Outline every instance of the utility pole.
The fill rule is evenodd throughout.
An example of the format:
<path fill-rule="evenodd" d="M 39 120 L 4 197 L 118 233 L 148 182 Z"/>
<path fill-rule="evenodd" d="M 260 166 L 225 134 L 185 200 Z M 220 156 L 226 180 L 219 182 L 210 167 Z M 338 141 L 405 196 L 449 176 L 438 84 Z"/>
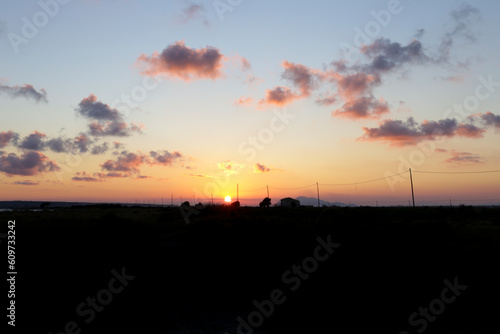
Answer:
<path fill-rule="evenodd" d="M 239 184 L 237 184 L 237 202 L 239 202 Z"/>
<path fill-rule="evenodd" d="M 411 168 L 409 168 L 410 176 L 411 186 L 412 196 L 413 206 L 415 209 L 415 204 L 414 193 L 413 186 L 412 175 Z"/>
<path fill-rule="evenodd" d="M 173 206 L 173 192 L 171 195 L 171 206 Z"/>
<path fill-rule="evenodd" d="M 213 192 L 211 195 L 211 199 L 212 205 L 214 204 L 213 199 Z"/>
<path fill-rule="evenodd" d="M 317 181 L 317 189 L 318 203 L 318 207 L 320 207 L 320 203 L 319 190 L 319 185 Z"/>
<path fill-rule="evenodd" d="M 269 187 L 267 184 L 267 196 L 269 199 Z"/>

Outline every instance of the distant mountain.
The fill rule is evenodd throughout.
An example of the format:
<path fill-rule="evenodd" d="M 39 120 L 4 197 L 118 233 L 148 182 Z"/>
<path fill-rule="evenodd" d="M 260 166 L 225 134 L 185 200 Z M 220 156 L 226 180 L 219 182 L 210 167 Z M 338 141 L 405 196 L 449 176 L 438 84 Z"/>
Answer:
<path fill-rule="evenodd" d="M 301 196 L 295 198 L 300 201 L 301 205 L 316 206 L 318 205 L 318 201 L 317 198 Z M 320 206 L 333 206 L 346 207 L 350 206 L 351 207 L 358 207 L 358 205 L 354 204 L 347 204 L 339 202 L 333 202 L 331 203 L 320 199 Z"/>

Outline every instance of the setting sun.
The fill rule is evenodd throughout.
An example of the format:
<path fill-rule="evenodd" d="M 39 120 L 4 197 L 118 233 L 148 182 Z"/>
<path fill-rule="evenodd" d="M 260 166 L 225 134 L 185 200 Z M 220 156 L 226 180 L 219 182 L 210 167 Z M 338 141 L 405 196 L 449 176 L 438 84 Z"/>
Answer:
<path fill-rule="evenodd" d="M 225 202 L 229 202 L 227 203 L 231 202 L 231 197 L 230 196 L 226 196 L 225 198 Z"/>

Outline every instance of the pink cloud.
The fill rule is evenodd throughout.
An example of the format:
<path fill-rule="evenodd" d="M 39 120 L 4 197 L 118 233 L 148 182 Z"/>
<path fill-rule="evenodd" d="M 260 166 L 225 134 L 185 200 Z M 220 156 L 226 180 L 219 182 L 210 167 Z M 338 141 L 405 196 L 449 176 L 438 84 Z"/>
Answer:
<path fill-rule="evenodd" d="M 46 172 L 51 172 L 60 170 L 56 163 L 40 152 L 34 151 L 30 151 L 19 156 L 13 153 L 6 155 L 4 154 L 0 155 L 0 171 L 5 173 L 10 176 L 13 175 L 19 175 L 28 176 L 37 175 Z"/>
<path fill-rule="evenodd" d="M 217 79 L 222 77 L 221 69 L 223 65 L 224 57 L 216 48 L 208 46 L 207 48 L 193 49 L 186 46 L 183 41 L 178 41 L 164 49 L 161 53 L 156 51 L 150 56 L 143 54 L 139 57 L 136 64 L 143 69 L 140 74 L 147 75 L 165 75 L 179 78 L 186 81 L 198 79 Z"/>

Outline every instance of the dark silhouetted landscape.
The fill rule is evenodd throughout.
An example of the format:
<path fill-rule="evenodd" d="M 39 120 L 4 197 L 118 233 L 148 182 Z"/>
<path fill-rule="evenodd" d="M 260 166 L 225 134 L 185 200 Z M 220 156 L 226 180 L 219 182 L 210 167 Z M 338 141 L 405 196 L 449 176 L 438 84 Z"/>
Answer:
<path fill-rule="evenodd" d="M 206 206 L 199 210 L 189 207 L 156 208 L 124 207 L 117 205 L 92 205 L 40 211 L 0 212 L 0 220 L 16 220 L 18 273 L 17 288 L 22 291 L 16 301 L 18 329 L 47 333 L 65 332 L 65 327 L 85 333 L 250 333 L 249 328 L 255 333 L 317 333 L 321 332 L 342 333 L 415 333 L 425 327 L 425 333 L 494 333 L 499 330 L 498 319 L 499 274 L 497 270 L 500 247 L 500 208 L 473 207 L 359 208 L 305 208 Z M 441 299 L 445 280 L 460 287 L 455 295 L 450 289 L 444 296 L 451 303 L 442 303 L 446 308 L 430 322 L 422 315 L 414 316 L 415 326 L 409 323 L 410 316 L 436 299 Z M 293 265 L 303 267 L 294 272 Z"/>

